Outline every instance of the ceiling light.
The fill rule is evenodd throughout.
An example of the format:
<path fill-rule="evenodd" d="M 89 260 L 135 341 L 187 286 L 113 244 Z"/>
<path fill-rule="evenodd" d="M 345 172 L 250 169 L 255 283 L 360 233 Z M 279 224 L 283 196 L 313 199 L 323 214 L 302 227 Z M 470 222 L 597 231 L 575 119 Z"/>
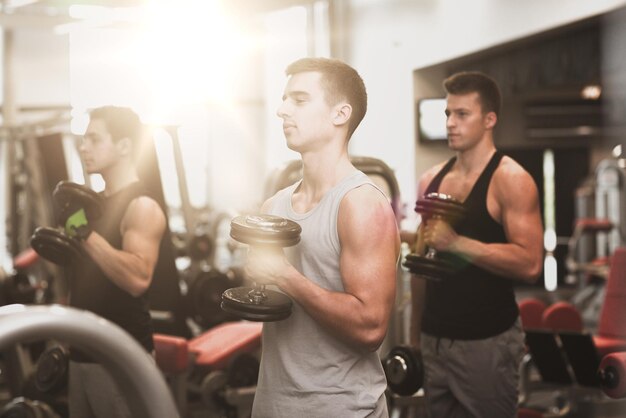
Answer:
<path fill-rule="evenodd" d="M 600 98 L 602 90 L 600 85 L 586 85 L 581 91 L 581 96 L 583 99 L 592 100 L 596 100 Z"/>

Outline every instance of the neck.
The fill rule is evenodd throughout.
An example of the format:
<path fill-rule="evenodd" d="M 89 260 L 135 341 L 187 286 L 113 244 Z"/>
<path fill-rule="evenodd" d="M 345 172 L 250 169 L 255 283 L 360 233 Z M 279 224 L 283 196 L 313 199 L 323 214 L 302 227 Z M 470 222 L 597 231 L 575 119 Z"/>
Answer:
<path fill-rule="evenodd" d="M 309 201 L 317 201 L 330 189 L 340 182 L 344 178 L 356 170 L 350 160 L 347 149 L 347 144 L 332 150 L 327 149 L 314 152 L 310 152 L 302 153 L 303 169 L 303 179 L 299 189 L 299 192 L 309 197 Z"/>
<path fill-rule="evenodd" d="M 469 174 L 473 172 L 482 170 L 487 163 L 496 151 L 493 141 L 489 140 L 483 140 L 473 147 L 467 150 L 457 151 L 456 155 L 457 159 L 456 164 L 457 168 L 463 173 Z"/>
<path fill-rule="evenodd" d="M 101 174 L 105 183 L 105 187 L 104 194 L 108 196 L 113 194 L 124 188 L 130 184 L 138 181 L 139 179 L 135 169 L 130 166 L 117 166 L 101 173 Z"/>

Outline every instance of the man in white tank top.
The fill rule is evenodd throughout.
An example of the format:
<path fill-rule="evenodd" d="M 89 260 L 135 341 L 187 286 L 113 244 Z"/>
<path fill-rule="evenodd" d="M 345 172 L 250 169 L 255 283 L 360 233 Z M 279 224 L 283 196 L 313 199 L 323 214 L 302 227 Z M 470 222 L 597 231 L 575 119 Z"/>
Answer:
<path fill-rule="evenodd" d="M 366 176 L 352 165 L 348 153 L 348 140 L 366 113 L 367 97 L 363 81 L 355 70 L 341 61 L 321 58 L 305 58 L 292 63 L 286 70 L 288 80 L 278 112 L 289 148 L 302 154 L 303 180 L 279 192 L 263 204 L 262 211 L 294 220 L 302 227 L 301 241 L 297 246 L 267 254 L 251 249 L 246 269 L 250 277 L 258 282 L 274 285 L 294 300 L 293 313 L 286 320 L 264 324 L 260 375 L 252 413 L 254 418 L 301 417 L 388 417 L 385 396 L 386 381 L 377 350 L 384 339 L 394 302 L 396 270 L 399 253 L 399 235 L 394 215 L 388 199 Z"/>

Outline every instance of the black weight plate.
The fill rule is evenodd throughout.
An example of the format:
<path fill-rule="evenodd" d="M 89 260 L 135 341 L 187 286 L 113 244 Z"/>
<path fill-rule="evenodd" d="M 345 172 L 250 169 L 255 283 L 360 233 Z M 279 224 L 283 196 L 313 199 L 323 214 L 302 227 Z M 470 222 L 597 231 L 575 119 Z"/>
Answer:
<path fill-rule="evenodd" d="M 70 208 L 84 208 L 88 221 L 93 221 L 102 217 L 102 200 L 98 193 L 82 185 L 67 181 L 61 181 L 56 186 L 53 192 L 53 198 L 59 209 L 63 212 Z"/>
<path fill-rule="evenodd" d="M 26 399 L 20 397 L 14 399 L 4 406 L 0 412 L 0 418 L 37 418 L 37 415 L 30 405 L 32 401 L 28 401 L 28 404 Z"/>
<path fill-rule="evenodd" d="M 31 304 L 35 302 L 37 290 L 31 283 L 29 276 L 22 272 L 18 272 L 10 276 L 7 276 L 2 284 L 3 289 L 5 293 L 5 299 L 8 303 Z"/>
<path fill-rule="evenodd" d="M 292 302 L 290 298 L 282 293 L 267 289 L 263 290 L 266 297 L 261 303 L 255 303 L 250 296 L 250 292 L 255 290 L 255 288 L 249 287 L 237 287 L 225 291 L 222 295 L 222 299 L 221 308 L 226 312 L 247 320 L 267 322 L 285 319 L 291 314 Z"/>
<path fill-rule="evenodd" d="M 390 352 L 383 361 L 383 365 L 389 388 L 392 392 L 402 396 L 409 396 L 413 394 L 423 386 L 423 365 L 420 353 L 412 347 L 408 346 L 396 346 Z"/>
<path fill-rule="evenodd" d="M 204 326 L 214 325 L 227 319 L 227 316 L 220 308 L 222 297 L 222 293 L 233 285 L 228 276 L 216 270 L 211 270 L 207 272 L 200 272 L 193 280 L 188 290 L 191 303 L 189 307 L 193 313 L 193 317 Z"/>
<path fill-rule="evenodd" d="M 0 411 L 0 418 L 54 418 L 58 416 L 52 408 L 47 404 L 38 400 L 31 400 L 22 396 L 15 398 L 5 405 Z"/>
<path fill-rule="evenodd" d="M 43 258 L 54 263 L 62 266 L 66 266 L 72 263 L 76 258 L 80 256 L 81 251 L 78 244 L 58 230 L 47 227 L 38 227 L 34 232 L 30 241 L 31 247 Z"/>
<path fill-rule="evenodd" d="M 266 297 L 259 303 L 255 303 L 251 297 L 250 293 L 259 289 L 252 287 L 238 287 L 225 290 L 222 295 L 222 302 L 226 301 L 229 306 L 237 306 L 246 311 L 255 313 L 270 312 L 281 312 L 290 311 L 292 306 L 292 302 L 290 298 L 283 293 L 267 289 L 261 290 Z"/>
<path fill-rule="evenodd" d="M 454 271 L 452 267 L 446 262 L 440 259 L 434 258 L 427 258 L 427 257 L 415 254 L 408 254 L 405 259 L 403 266 L 407 268 L 412 274 L 431 280 L 440 281 L 451 275 Z"/>
<path fill-rule="evenodd" d="M 620 379 L 619 376 L 619 371 L 613 366 L 608 366 L 601 370 L 598 371 L 598 379 L 602 388 L 609 389 L 614 389 L 618 387 Z"/>
<path fill-rule="evenodd" d="M 257 313 L 244 311 L 240 310 L 236 307 L 229 305 L 228 302 L 223 301 L 221 304 L 221 308 L 227 313 L 234 316 L 244 320 L 259 322 L 271 322 L 280 321 L 286 319 L 291 315 L 291 311 L 281 312 L 269 312 Z"/>
<path fill-rule="evenodd" d="M 68 370 L 68 354 L 66 350 L 58 346 L 49 349 L 44 352 L 37 361 L 35 375 L 35 385 L 40 392 L 53 394 L 63 389 L 67 384 Z"/>
<path fill-rule="evenodd" d="M 224 392 L 226 387 L 227 377 L 227 373 L 223 370 L 214 370 L 207 374 L 202 380 L 200 387 L 200 392 L 204 406 L 210 411 L 225 412 L 231 409 L 230 407 L 224 398 Z M 218 414 L 218 416 L 225 416 L 222 414 Z"/>
<path fill-rule="evenodd" d="M 204 260 L 210 260 L 213 256 L 215 249 L 215 239 L 210 234 L 206 233 L 195 233 L 191 238 L 187 246 L 187 251 L 190 258 L 195 261 Z"/>
<path fill-rule="evenodd" d="M 237 241 L 247 244 L 254 245 L 270 245 L 284 247 L 296 245 L 300 241 L 301 227 L 296 222 L 283 218 L 271 215 L 249 215 L 235 217 L 231 222 L 231 229 L 230 233 L 231 237 Z"/>
<path fill-rule="evenodd" d="M 251 354 L 247 353 L 240 353 L 231 360 L 228 367 L 227 376 L 227 386 L 231 388 L 236 388 L 253 386 L 257 384 L 260 364 L 257 358 Z"/>
<path fill-rule="evenodd" d="M 450 205 L 446 203 L 441 203 L 422 200 L 416 202 L 415 211 L 422 214 L 426 216 L 439 216 L 444 218 L 449 217 L 454 219 L 463 217 L 465 213 L 465 209 L 454 205 Z"/>
<path fill-rule="evenodd" d="M 439 193 L 431 193 L 416 202 L 415 211 L 427 217 L 430 216 L 438 216 L 453 222 L 457 221 L 465 216 L 466 210 L 462 203 L 451 196 Z"/>

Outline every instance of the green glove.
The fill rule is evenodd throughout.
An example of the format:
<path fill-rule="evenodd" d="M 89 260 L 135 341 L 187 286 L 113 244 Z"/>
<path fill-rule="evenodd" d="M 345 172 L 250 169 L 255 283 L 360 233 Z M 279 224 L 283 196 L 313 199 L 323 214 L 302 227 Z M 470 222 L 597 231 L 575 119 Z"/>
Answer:
<path fill-rule="evenodd" d="M 86 240 L 92 231 L 89 226 L 85 211 L 82 207 L 75 212 L 70 215 L 67 219 L 65 223 L 65 230 L 66 234 L 70 237 L 75 238 L 82 240 Z"/>

